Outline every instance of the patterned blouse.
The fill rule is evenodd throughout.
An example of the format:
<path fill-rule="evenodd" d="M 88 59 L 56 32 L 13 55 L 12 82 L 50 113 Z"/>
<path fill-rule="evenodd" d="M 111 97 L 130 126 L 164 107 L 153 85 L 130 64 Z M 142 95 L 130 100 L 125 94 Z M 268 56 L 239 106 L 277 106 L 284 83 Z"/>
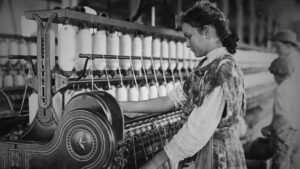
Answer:
<path fill-rule="evenodd" d="M 246 168 L 245 160 L 243 150 L 234 127 L 238 120 L 239 116 L 243 116 L 245 111 L 245 101 L 244 84 L 242 72 L 231 55 L 227 51 L 225 48 L 219 48 L 210 52 L 199 64 L 193 71 L 193 72 L 181 86 L 179 86 L 168 95 L 174 103 L 176 107 L 181 108 L 188 118 L 187 122 L 183 126 L 170 142 L 166 145 L 164 149 L 168 156 L 171 162 L 175 165 L 183 159 L 196 155 L 195 168 L 216 169 L 226 168 L 235 169 L 235 168 L 242 169 Z"/>

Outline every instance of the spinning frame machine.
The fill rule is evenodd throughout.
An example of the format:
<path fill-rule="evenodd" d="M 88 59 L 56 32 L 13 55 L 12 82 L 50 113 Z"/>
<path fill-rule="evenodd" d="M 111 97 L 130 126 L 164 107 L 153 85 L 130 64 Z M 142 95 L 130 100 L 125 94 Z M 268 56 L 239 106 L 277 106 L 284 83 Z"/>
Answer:
<path fill-rule="evenodd" d="M 78 94 L 70 99 L 63 111 L 63 115 L 59 120 L 52 104 L 52 98 L 53 94 L 63 90 L 69 86 L 75 84 L 105 82 L 110 83 L 110 78 L 102 79 L 82 80 L 81 78 L 85 72 L 89 60 L 101 59 L 130 59 L 131 63 L 135 60 L 141 59 L 143 62 L 144 57 L 80 54 L 80 58 L 86 58 L 84 69 L 80 73 L 79 77 L 75 79 L 57 74 L 54 75 L 55 83 L 52 82 L 52 75 L 50 69 L 50 59 L 49 28 L 52 23 L 64 23 L 77 24 L 84 21 L 86 25 L 93 28 L 100 25 L 104 28 L 117 30 L 130 33 L 135 32 L 142 33 L 148 35 L 177 40 L 182 42 L 185 40 L 183 36 L 177 32 L 172 30 L 160 28 L 150 27 L 142 25 L 74 11 L 67 9 L 58 9 L 54 10 L 32 11 L 25 12 L 27 19 L 34 19 L 38 24 L 38 32 L 37 41 L 38 45 L 37 66 L 36 76 L 27 80 L 27 85 L 38 92 L 38 110 L 35 118 L 32 123 L 24 132 L 21 139 L 17 141 L 0 141 L 0 168 L 126 168 L 130 169 L 139 167 L 143 164 L 164 146 L 181 127 L 185 121 L 181 117 L 182 112 L 174 110 L 173 112 L 161 113 L 157 112 L 150 115 L 145 115 L 134 118 L 127 118 L 123 113 L 118 103 L 114 97 L 107 93 L 102 91 L 95 91 Z M 132 68 L 133 76 L 129 77 L 112 78 L 112 80 L 120 80 L 122 85 L 124 81 L 134 80 L 136 86 L 139 79 L 144 79 L 148 86 L 148 79 L 155 79 L 157 86 L 158 78 L 156 72 L 158 70 L 153 70 L 154 75 L 148 76 L 143 66 L 144 77 L 137 77 Z M 148 59 L 153 63 L 159 61 L 163 67 L 163 61 L 174 65 L 171 69 L 171 78 L 174 83 L 175 77 L 173 73 L 174 66 L 179 61 L 182 63 L 185 59 L 171 58 L 153 58 L 152 56 Z M 167 82 L 164 70 L 162 71 L 164 82 Z M 189 62 L 196 64 L 196 60 L 190 60 Z M 179 70 L 180 80 L 182 80 L 181 70 Z"/>

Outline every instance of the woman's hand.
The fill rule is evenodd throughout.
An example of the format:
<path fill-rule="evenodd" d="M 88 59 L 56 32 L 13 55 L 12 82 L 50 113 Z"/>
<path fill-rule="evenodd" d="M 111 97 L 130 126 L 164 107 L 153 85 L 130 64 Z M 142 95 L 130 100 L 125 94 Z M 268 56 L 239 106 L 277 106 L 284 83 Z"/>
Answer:
<path fill-rule="evenodd" d="M 269 137 L 270 137 L 272 133 L 271 132 L 271 126 L 267 126 L 263 128 L 262 127 L 261 131 L 264 136 Z"/>
<path fill-rule="evenodd" d="M 169 160 L 167 155 L 163 149 L 162 151 L 161 151 L 153 157 L 153 158 L 140 168 L 141 169 L 171 169 L 168 164 Z"/>
<path fill-rule="evenodd" d="M 175 108 L 175 104 L 173 102 L 170 98 L 166 96 L 167 97 L 159 97 L 159 98 L 142 101 L 136 102 L 118 102 L 122 109 L 124 113 L 151 113 L 166 112 L 174 109 Z"/>

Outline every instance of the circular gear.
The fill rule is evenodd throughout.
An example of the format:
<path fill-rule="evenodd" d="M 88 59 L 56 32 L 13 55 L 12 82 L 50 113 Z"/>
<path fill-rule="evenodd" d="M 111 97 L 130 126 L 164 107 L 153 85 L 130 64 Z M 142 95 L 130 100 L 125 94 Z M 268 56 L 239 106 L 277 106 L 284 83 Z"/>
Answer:
<path fill-rule="evenodd" d="M 116 143 L 114 134 L 111 126 L 107 120 L 103 115 L 96 114 L 89 110 L 78 109 L 74 110 L 66 116 L 65 116 L 61 122 L 65 124 L 64 126 L 65 146 L 69 155 L 73 159 L 74 159 L 79 166 L 83 166 L 89 168 L 107 168 L 110 164 L 114 157 L 116 149 Z"/>

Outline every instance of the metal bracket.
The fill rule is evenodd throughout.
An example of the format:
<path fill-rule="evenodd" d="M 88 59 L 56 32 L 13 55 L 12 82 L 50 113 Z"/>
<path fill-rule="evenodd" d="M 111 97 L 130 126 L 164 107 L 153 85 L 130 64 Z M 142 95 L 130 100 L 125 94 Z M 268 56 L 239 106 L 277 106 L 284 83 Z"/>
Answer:
<path fill-rule="evenodd" d="M 59 74 L 55 73 L 54 78 L 55 76 L 55 86 L 53 88 L 53 93 L 56 93 L 62 89 L 68 86 L 69 81 L 68 78 Z"/>
<path fill-rule="evenodd" d="M 36 91 L 38 91 L 37 82 L 37 77 L 33 77 L 28 79 L 27 80 L 27 85 Z"/>
<path fill-rule="evenodd" d="M 38 24 L 37 42 L 38 44 L 37 66 L 37 86 L 38 96 L 39 102 L 38 100 L 39 106 L 40 108 L 45 109 L 49 108 L 52 102 L 52 94 L 51 87 L 52 83 L 50 67 L 50 43 L 50 38 L 49 29 L 53 20 L 57 17 L 57 13 L 52 13 L 51 15 L 45 24 L 44 26 L 44 24 L 41 18 L 41 17 L 36 14 L 31 15 L 36 21 Z"/>

